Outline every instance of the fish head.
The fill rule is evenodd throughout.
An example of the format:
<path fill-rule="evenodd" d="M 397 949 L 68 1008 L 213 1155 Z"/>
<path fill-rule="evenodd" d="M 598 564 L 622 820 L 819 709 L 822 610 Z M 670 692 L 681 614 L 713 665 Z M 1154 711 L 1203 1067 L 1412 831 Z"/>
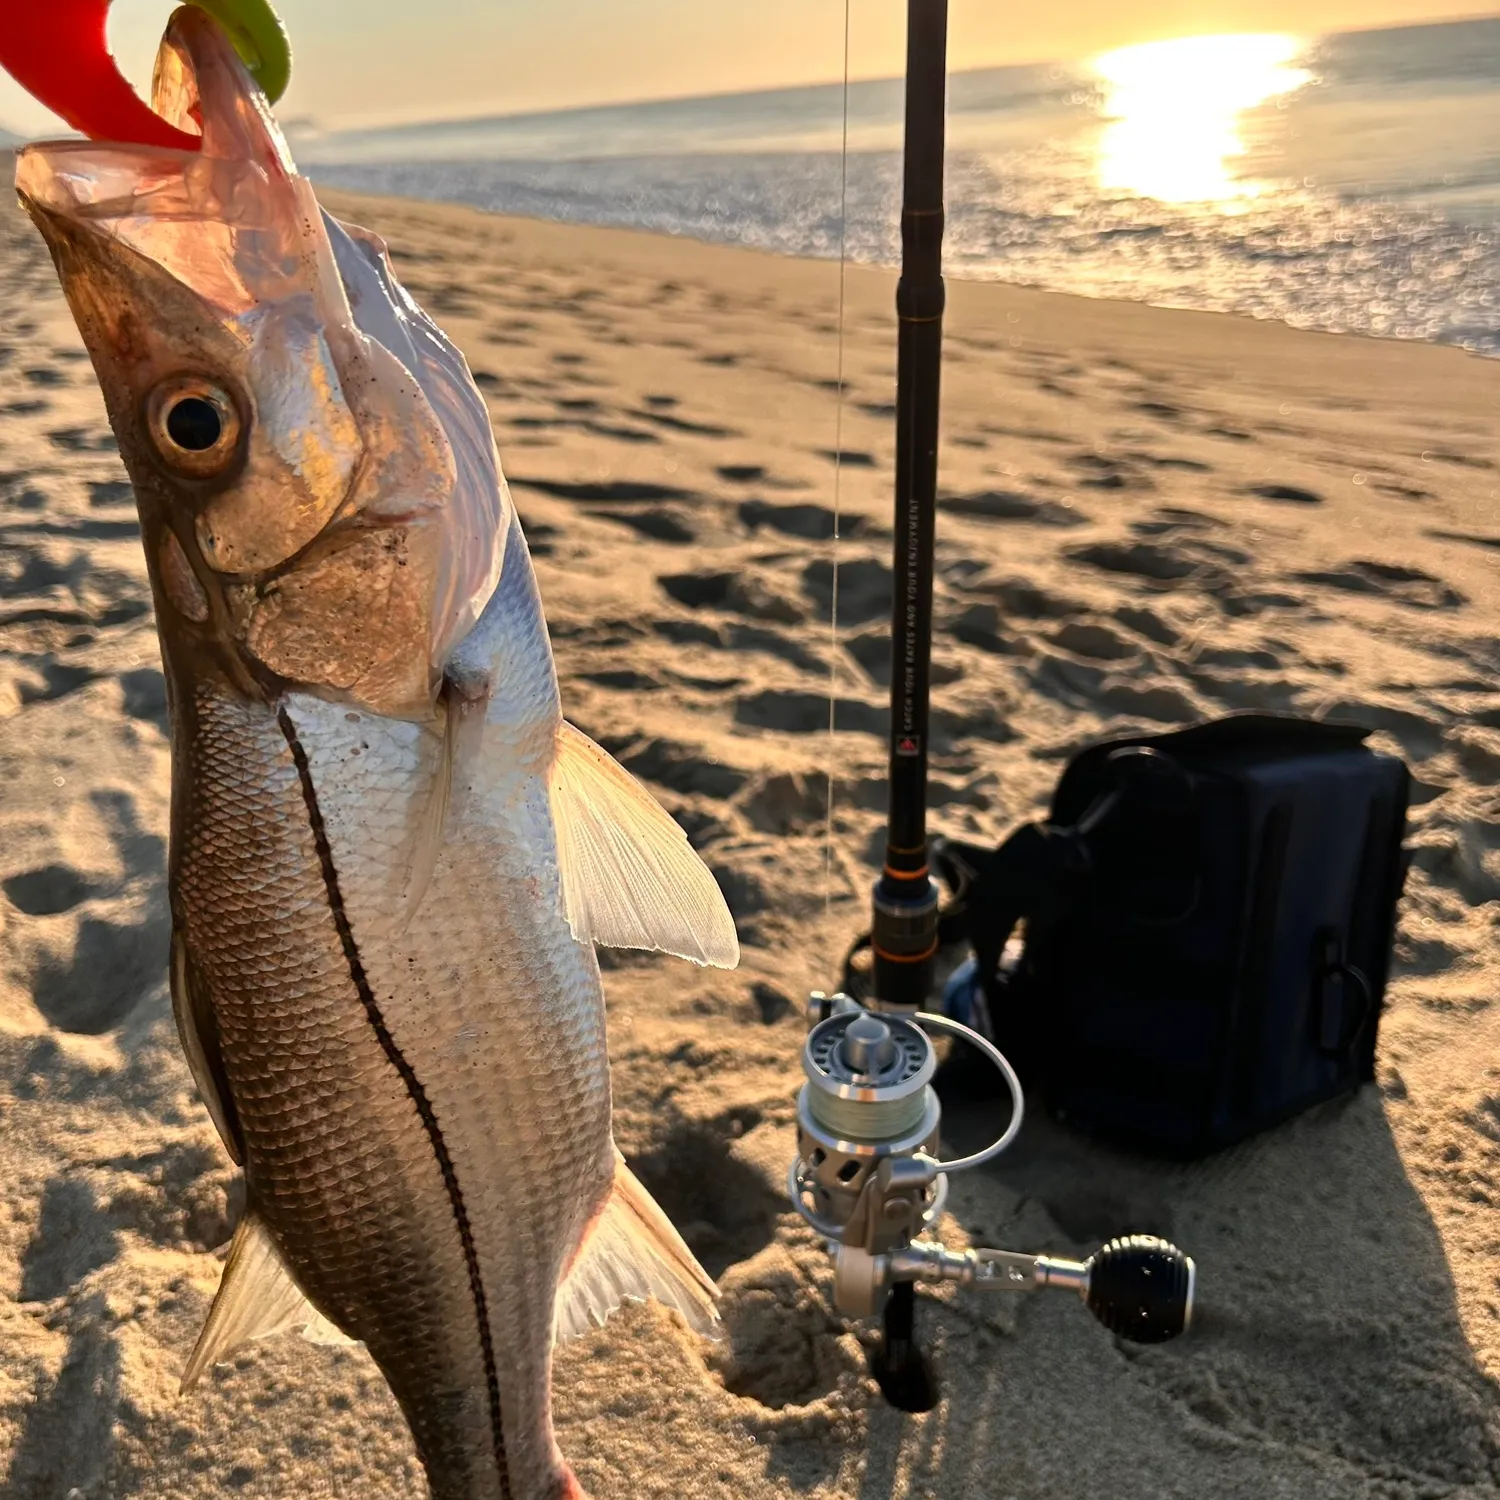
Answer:
<path fill-rule="evenodd" d="M 171 123 L 202 136 L 197 152 L 87 140 L 37 144 L 19 153 L 16 187 L 48 245 L 97 376 L 139 507 L 165 656 L 189 669 L 219 670 L 246 691 L 272 696 L 290 686 L 346 700 L 393 717 L 432 715 L 448 654 L 474 623 L 497 583 L 511 511 L 484 404 L 461 357 L 398 284 L 380 240 L 327 219 L 293 161 L 264 97 L 223 31 L 203 10 L 186 5 L 171 18 L 154 70 L 153 107 Z"/>

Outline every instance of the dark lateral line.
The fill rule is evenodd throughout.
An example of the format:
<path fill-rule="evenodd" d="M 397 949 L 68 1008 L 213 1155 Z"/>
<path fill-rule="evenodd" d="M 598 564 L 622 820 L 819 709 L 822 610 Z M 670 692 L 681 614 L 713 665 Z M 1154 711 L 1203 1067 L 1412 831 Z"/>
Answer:
<path fill-rule="evenodd" d="M 498 1374 L 492 1342 L 486 1299 L 475 1245 L 457 1175 L 442 1132 L 420 1080 L 390 1034 L 365 971 L 344 906 L 337 875 L 307 756 L 287 711 L 278 709 L 278 723 L 291 751 L 299 777 L 332 914 L 352 978 L 382 1050 L 399 1075 L 415 1105 L 440 1169 L 462 1244 L 477 1319 L 488 1386 L 495 1453 L 502 1500 L 513 1500 L 505 1452 Z"/>

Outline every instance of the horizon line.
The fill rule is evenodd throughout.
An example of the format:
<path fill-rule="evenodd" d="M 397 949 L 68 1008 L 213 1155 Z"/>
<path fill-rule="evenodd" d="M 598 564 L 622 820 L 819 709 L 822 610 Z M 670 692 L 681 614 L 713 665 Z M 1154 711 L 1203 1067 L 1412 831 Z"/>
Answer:
<path fill-rule="evenodd" d="M 300 126 L 329 136 L 373 133 L 389 130 L 418 130 L 428 127 L 459 127 L 543 119 L 601 111 L 637 109 L 652 105 L 691 104 L 835 87 L 900 82 L 903 73 L 804 80 L 760 88 L 719 90 L 698 94 L 680 94 L 600 100 L 584 104 L 561 105 L 553 108 L 421 116 L 407 119 L 392 117 L 379 121 L 325 125 L 316 115 L 295 115 L 280 123 L 284 132 L 292 132 Z M 1309 43 L 1333 36 L 1349 36 L 1470 24 L 1500 24 L 1500 13 L 1460 14 L 1429 20 L 1413 20 L 1374 26 L 1343 28 L 1306 34 Z M 1069 58 L 1049 57 L 948 69 L 948 77 L 1034 68 L 1059 67 L 1084 63 L 1101 54 L 1091 53 Z M 1188 32 L 1131 45 L 1147 46 L 1196 36 L 1273 34 L 1248 31 Z M 0 120 L 0 134 L 23 143 L 73 137 L 75 131 L 62 135 L 32 135 L 12 130 Z"/>

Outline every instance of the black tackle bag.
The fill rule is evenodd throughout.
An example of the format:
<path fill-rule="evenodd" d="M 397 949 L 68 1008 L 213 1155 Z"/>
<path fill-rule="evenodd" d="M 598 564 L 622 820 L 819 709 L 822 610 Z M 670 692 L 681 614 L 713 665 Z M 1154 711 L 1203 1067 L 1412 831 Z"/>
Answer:
<path fill-rule="evenodd" d="M 949 982 L 944 1006 L 988 1034 L 1013 1061 L 1026 1087 L 1059 1118 L 1110 1141 L 1185 1159 L 1233 1143 L 1373 1078 L 1377 1030 L 1400 896 L 1409 858 L 1404 846 L 1410 775 L 1401 760 L 1368 749 L 1360 726 L 1259 714 L 1237 714 L 1170 733 L 1105 741 L 1075 755 L 1057 786 L 1047 821 L 1022 826 L 996 851 L 939 840 L 933 865 L 952 889 L 943 935 L 970 943 L 974 959 Z"/>

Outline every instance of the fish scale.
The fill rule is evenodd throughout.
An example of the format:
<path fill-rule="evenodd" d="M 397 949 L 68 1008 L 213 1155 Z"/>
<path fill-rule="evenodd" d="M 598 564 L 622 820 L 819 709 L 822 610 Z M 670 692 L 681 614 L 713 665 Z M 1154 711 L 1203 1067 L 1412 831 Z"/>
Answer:
<path fill-rule="evenodd" d="M 384 1370 L 402 1372 L 391 1386 L 435 1475 L 439 1494 L 503 1496 L 492 1464 L 481 1464 L 491 1447 L 488 1413 L 471 1409 L 486 1380 L 463 1253 L 439 1169 L 407 1089 L 380 1046 L 350 972 L 333 920 L 296 764 L 273 710 L 199 687 L 192 695 L 192 731 L 182 738 L 187 794 L 177 827 L 173 888 L 189 957 L 211 990 L 223 1058 L 245 1144 L 248 1189 L 305 1290 L 350 1336 L 365 1343 Z"/>

